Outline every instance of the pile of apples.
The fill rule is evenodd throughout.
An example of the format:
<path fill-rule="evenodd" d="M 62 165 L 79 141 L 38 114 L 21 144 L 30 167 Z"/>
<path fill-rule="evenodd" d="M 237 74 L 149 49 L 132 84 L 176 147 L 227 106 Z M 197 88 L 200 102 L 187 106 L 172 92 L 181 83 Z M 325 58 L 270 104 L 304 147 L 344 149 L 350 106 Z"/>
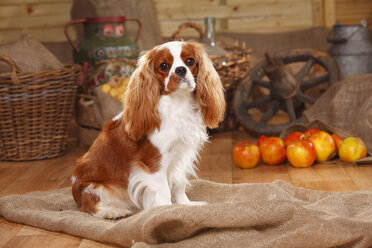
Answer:
<path fill-rule="evenodd" d="M 366 157 L 367 153 L 367 149 L 365 144 L 362 139 L 354 137 L 349 137 L 344 140 L 334 133 L 332 135 L 327 132 L 315 128 L 311 128 L 304 132 L 295 132 L 290 134 L 283 140 L 278 137 L 271 137 L 263 136 L 259 137 L 256 144 L 248 142 L 241 142 L 234 147 L 233 154 L 233 160 L 240 168 L 253 168 L 259 163 L 260 159 L 266 164 L 271 165 L 279 165 L 287 160 L 293 167 L 309 167 L 313 165 L 315 161 L 321 162 L 325 162 L 335 158 L 337 154 L 342 162 L 351 162 Z"/>

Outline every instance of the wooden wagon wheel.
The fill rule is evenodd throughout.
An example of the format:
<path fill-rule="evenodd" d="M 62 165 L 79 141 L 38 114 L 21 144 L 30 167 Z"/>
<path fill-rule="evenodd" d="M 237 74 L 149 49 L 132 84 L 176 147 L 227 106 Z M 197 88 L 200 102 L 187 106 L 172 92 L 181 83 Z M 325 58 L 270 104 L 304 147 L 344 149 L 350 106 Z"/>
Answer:
<path fill-rule="evenodd" d="M 240 82 L 234 96 L 234 107 L 236 117 L 245 129 L 256 134 L 273 135 L 277 135 L 292 122 L 302 122 L 302 111 L 304 110 L 316 101 L 316 97 L 305 94 L 308 90 L 325 83 L 327 87 L 340 80 L 342 75 L 336 61 L 326 53 L 312 49 L 295 49 L 282 52 L 276 54 L 272 57 L 266 53 L 266 58 L 253 67 L 244 79 Z M 287 113 L 287 117 L 284 123 L 275 124 L 271 124 L 270 119 L 280 110 Z M 291 72 L 291 65 L 300 64 L 297 62 L 303 62 L 300 69 L 296 73 Z M 256 88 L 264 89 L 259 97 L 254 98 L 253 94 Z M 252 109 L 261 113 L 261 116 L 252 115 Z M 315 66 L 319 68 L 322 73 L 313 73 Z"/>

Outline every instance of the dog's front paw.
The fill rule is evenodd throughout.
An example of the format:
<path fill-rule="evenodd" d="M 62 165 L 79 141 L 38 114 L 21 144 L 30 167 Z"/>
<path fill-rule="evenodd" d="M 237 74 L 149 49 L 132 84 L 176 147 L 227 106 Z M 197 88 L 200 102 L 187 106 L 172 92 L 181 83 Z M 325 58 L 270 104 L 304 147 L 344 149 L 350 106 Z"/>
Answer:
<path fill-rule="evenodd" d="M 129 210 L 124 208 L 120 208 L 114 207 L 105 206 L 103 207 L 98 208 L 97 212 L 94 214 L 93 215 L 100 218 L 109 219 L 114 219 L 123 218 L 133 214 L 132 211 Z"/>
<path fill-rule="evenodd" d="M 209 204 L 207 202 L 203 201 L 189 201 L 191 202 L 187 203 L 187 205 L 192 206 L 203 206 Z"/>

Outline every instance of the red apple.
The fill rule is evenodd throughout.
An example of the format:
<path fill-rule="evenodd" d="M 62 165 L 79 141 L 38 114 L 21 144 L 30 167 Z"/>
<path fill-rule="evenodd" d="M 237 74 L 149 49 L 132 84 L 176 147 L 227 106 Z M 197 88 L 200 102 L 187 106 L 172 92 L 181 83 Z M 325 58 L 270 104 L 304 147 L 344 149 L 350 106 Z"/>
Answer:
<path fill-rule="evenodd" d="M 260 153 L 259 149 L 257 145 L 249 142 L 241 142 L 234 147 L 233 152 L 233 159 L 237 166 L 238 166 L 242 168 L 251 168 L 255 167 L 258 163 L 260 159 Z"/>
<path fill-rule="evenodd" d="M 278 137 L 269 137 L 263 141 L 259 147 L 261 155 L 261 158 L 264 163 L 271 165 L 277 165 L 285 161 L 286 157 L 286 152 L 283 141 Z"/>
<path fill-rule="evenodd" d="M 332 137 L 329 133 L 322 131 L 321 131 L 311 135 L 308 139 L 312 142 L 315 148 L 316 156 L 316 160 L 320 162 L 324 162 L 332 159 L 336 154 L 336 145 Z"/>
<path fill-rule="evenodd" d="M 344 139 L 339 149 L 339 156 L 341 161 L 348 162 L 352 162 L 359 159 L 366 157 L 367 153 L 367 149 L 365 144 L 362 139 L 354 137 L 349 137 L 345 139 Z"/>
<path fill-rule="evenodd" d="M 343 141 L 343 139 L 338 136 L 338 135 L 334 133 L 331 135 L 334 141 L 335 141 L 336 147 L 336 151 L 338 152 L 341 145 Z"/>
<path fill-rule="evenodd" d="M 311 128 L 307 130 L 304 132 L 305 137 L 303 138 L 308 138 L 313 134 L 318 133 L 322 130 L 315 128 Z"/>
<path fill-rule="evenodd" d="M 268 137 L 263 135 L 258 138 L 256 143 L 259 148 L 260 146 L 265 139 L 270 138 Z"/>
<path fill-rule="evenodd" d="M 302 140 L 301 140 L 290 143 L 287 147 L 286 152 L 287 158 L 290 164 L 295 167 L 309 167 L 313 165 L 316 158 L 316 155 L 314 146 L 310 140 L 306 139 Z"/>
<path fill-rule="evenodd" d="M 286 148 L 290 143 L 304 139 L 305 136 L 304 133 L 300 132 L 294 132 L 286 136 L 284 140 L 283 139 L 284 145 Z"/>

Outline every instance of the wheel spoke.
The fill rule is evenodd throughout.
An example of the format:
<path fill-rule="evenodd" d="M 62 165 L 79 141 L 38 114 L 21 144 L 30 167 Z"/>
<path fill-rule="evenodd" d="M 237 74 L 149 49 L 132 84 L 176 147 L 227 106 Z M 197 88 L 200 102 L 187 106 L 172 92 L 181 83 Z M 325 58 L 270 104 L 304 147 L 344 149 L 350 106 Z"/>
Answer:
<path fill-rule="evenodd" d="M 264 105 L 270 103 L 272 99 L 270 95 L 267 95 L 252 101 L 252 102 L 247 103 L 245 106 L 247 109 L 256 107 Z"/>
<path fill-rule="evenodd" d="M 255 84 L 263 87 L 268 88 L 270 87 L 270 83 L 267 81 L 260 79 L 254 79 L 253 82 Z"/>
<path fill-rule="evenodd" d="M 242 93 L 242 100 L 244 104 L 245 105 L 241 105 L 244 106 L 249 103 L 248 102 L 248 101 L 253 89 L 253 85 L 254 86 L 252 82 L 250 85 L 245 85 L 244 87 L 245 89 Z"/>
<path fill-rule="evenodd" d="M 302 82 L 301 83 L 301 90 L 304 91 L 308 89 L 312 88 L 328 80 L 329 79 L 329 75 L 328 73 L 315 77 L 311 78 Z"/>
<path fill-rule="evenodd" d="M 315 61 L 314 58 L 310 58 L 304 66 L 297 72 L 295 76 L 297 79 L 301 79 L 305 77 L 307 75 L 314 64 Z"/>
<path fill-rule="evenodd" d="M 298 92 L 296 96 L 296 98 L 302 102 L 306 103 L 313 104 L 315 103 L 316 99 L 303 93 L 304 92 Z"/>
<path fill-rule="evenodd" d="M 270 120 L 271 117 L 279 110 L 279 106 L 280 106 L 278 101 L 276 100 L 274 101 L 273 101 L 271 106 L 266 110 L 262 117 L 260 121 L 260 123 L 265 123 Z"/>
<path fill-rule="evenodd" d="M 292 99 L 286 99 L 286 104 L 287 112 L 291 122 L 295 121 L 296 120 L 296 116 L 294 107 Z"/>

